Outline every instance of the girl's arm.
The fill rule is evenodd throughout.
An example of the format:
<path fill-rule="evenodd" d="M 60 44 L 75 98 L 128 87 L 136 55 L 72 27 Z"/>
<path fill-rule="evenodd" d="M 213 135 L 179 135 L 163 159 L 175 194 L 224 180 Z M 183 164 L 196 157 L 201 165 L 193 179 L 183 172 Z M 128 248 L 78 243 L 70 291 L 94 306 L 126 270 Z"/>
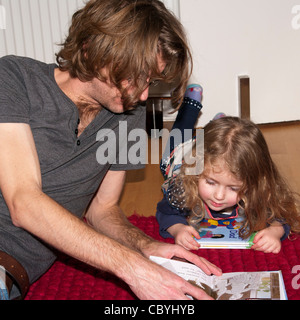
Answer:
<path fill-rule="evenodd" d="M 182 210 L 178 210 L 170 205 L 170 204 L 166 197 L 164 195 L 164 197 L 157 205 L 156 219 L 157 219 L 159 226 L 159 231 L 160 235 L 164 238 L 172 238 L 173 236 L 167 230 L 172 226 L 178 224 L 180 224 L 188 226 L 187 218 L 187 214 Z"/>
<path fill-rule="evenodd" d="M 198 231 L 192 226 L 190 226 L 182 224 L 177 224 L 170 226 L 167 231 L 174 237 L 175 241 L 175 243 L 180 245 L 186 249 L 189 250 L 197 250 L 200 248 L 200 244 L 194 239 L 200 239 L 200 236 Z"/>
<path fill-rule="evenodd" d="M 171 206 L 168 200 L 164 196 L 163 200 L 158 203 L 157 208 L 156 217 L 159 224 L 159 231 L 161 236 L 165 238 L 170 238 L 170 237 L 175 239 L 175 243 L 180 245 L 188 250 L 198 250 L 200 246 L 194 238 L 195 237 L 199 239 L 200 237 L 198 232 L 193 227 L 188 225 L 187 218 L 187 214 L 183 210 L 179 210 Z"/>

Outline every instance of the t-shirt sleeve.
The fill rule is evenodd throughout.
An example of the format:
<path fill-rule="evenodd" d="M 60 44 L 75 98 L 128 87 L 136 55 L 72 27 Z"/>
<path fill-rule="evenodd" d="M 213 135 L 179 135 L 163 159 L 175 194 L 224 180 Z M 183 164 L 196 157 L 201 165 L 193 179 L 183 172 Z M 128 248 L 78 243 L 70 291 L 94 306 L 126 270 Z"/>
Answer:
<path fill-rule="evenodd" d="M 8 56 L 6 57 L 0 58 L 0 122 L 5 123 L 11 122 L 12 123 L 29 123 L 29 115 L 30 109 L 28 96 L 26 91 L 26 87 L 23 79 L 24 79 L 22 72 L 25 72 L 20 69 L 18 64 L 13 56 Z"/>

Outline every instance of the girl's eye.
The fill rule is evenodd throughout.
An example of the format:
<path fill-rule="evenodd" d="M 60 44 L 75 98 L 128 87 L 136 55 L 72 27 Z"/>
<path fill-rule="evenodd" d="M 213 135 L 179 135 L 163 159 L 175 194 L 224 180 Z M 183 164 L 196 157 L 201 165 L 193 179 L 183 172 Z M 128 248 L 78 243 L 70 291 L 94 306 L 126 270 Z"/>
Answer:
<path fill-rule="evenodd" d="M 215 184 L 214 181 L 206 179 L 206 183 L 210 185 L 214 185 Z"/>
<path fill-rule="evenodd" d="M 231 187 L 231 190 L 235 192 L 237 192 L 241 189 L 238 187 Z"/>

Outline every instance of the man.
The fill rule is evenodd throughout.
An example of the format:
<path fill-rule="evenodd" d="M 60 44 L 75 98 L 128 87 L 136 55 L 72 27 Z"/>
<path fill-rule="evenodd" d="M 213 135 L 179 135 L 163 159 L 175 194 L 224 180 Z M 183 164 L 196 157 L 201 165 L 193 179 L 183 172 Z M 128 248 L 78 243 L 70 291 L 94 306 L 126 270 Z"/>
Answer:
<path fill-rule="evenodd" d="M 56 258 L 55 251 L 59 250 L 92 266 L 112 273 L 124 280 L 140 299 L 185 299 L 187 293 L 199 299 L 209 298 L 205 293 L 168 271 L 149 261 L 149 255 L 155 255 L 170 258 L 175 256 L 187 259 L 200 267 L 207 273 L 220 274 L 220 270 L 204 259 L 198 257 L 178 246 L 166 244 L 155 241 L 130 224 L 118 205 L 125 179 L 125 170 L 141 168 L 139 166 L 118 162 L 118 157 L 101 166 L 96 159 L 96 153 L 100 143 L 97 134 L 103 128 L 111 130 L 118 136 L 119 121 L 126 121 L 129 131 L 134 128 L 144 128 L 145 109 L 137 104 L 147 99 L 149 86 L 152 80 L 174 81 L 180 73 L 181 79 L 174 93 L 174 102 L 180 103 L 189 75 L 189 52 L 181 26 L 160 1 L 112 0 L 90 0 L 85 7 L 74 14 L 68 37 L 57 57 L 58 65 L 47 65 L 31 59 L 10 56 L 0 59 L 0 189 L 0 263 L 6 270 L 6 282 L 11 298 L 25 294 L 29 284 L 35 281 L 49 268 Z"/>

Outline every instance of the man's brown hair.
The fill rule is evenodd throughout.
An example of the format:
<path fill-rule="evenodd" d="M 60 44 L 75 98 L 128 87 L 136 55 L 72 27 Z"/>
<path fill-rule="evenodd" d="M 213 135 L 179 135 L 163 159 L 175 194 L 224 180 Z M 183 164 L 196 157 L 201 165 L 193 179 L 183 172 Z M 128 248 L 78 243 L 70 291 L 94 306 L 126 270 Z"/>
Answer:
<path fill-rule="evenodd" d="M 149 86 L 149 78 L 170 83 L 176 83 L 176 87 L 173 92 L 173 101 L 176 106 L 181 103 L 192 68 L 192 61 L 185 34 L 182 26 L 176 17 L 158 0 L 90 0 L 83 8 L 74 14 L 68 35 L 61 50 L 57 55 L 57 61 L 61 70 L 69 72 L 72 77 L 76 77 L 82 81 L 89 81 L 95 77 L 103 81 L 109 81 L 121 91 L 125 110 L 133 106 L 138 102 L 141 93 Z M 158 55 L 167 64 L 162 74 L 158 67 Z M 134 89 L 132 94 L 128 92 L 129 87 L 123 89 L 121 83 L 125 80 L 129 81 L 130 87 Z M 109 80 L 101 72 L 102 68 L 107 68 L 109 72 Z"/>

